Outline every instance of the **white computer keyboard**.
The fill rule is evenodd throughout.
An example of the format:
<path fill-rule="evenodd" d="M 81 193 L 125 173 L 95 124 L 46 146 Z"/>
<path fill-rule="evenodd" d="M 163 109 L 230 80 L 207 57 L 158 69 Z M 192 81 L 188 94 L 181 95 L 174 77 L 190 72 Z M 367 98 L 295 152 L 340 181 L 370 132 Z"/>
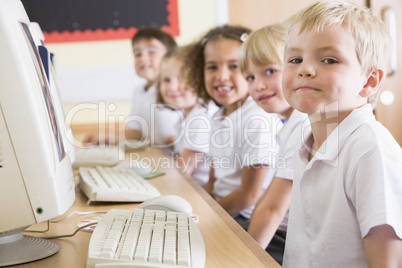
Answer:
<path fill-rule="evenodd" d="M 90 201 L 100 201 L 123 202 L 141 202 L 160 195 L 160 193 L 154 186 L 132 170 L 128 168 L 118 168 L 120 169 L 109 167 L 98 166 L 96 167 L 83 167 L 79 168 L 80 181 L 79 185 L 82 190 Z"/>
<path fill-rule="evenodd" d="M 205 266 L 205 262 L 206 254 L 204 241 L 196 223 L 190 217 L 183 213 L 152 210 L 145 210 L 138 208 L 132 210 L 123 210 L 113 209 L 103 216 L 101 220 L 96 227 L 90 240 L 87 263 L 87 268 L 102 267 L 177 267 L 192 267 L 196 268 Z"/>
<path fill-rule="evenodd" d="M 73 163 L 73 167 L 90 166 L 90 167 L 99 165 L 106 166 L 112 166 L 116 164 L 121 160 L 124 159 L 125 153 L 124 147 L 120 146 L 113 147 L 102 147 L 80 148 L 75 149 L 75 159 Z"/>

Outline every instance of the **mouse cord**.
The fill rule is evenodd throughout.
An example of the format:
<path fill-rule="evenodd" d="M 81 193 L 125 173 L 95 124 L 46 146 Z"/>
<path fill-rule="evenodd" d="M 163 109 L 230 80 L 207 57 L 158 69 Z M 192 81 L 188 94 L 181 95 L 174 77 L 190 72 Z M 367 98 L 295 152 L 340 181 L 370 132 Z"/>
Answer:
<path fill-rule="evenodd" d="M 79 231 L 87 227 L 92 226 L 97 224 L 97 222 L 91 222 L 93 223 L 89 223 L 78 228 L 71 234 L 64 235 L 52 236 L 42 237 L 38 237 L 36 238 L 49 239 L 54 239 L 61 238 L 72 237 L 76 235 Z"/>
<path fill-rule="evenodd" d="M 96 211 L 82 212 L 74 211 L 67 216 L 61 219 L 55 220 L 50 220 L 46 221 L 47 223 L 47 229 L 43 230 L 24 230 L 24 232 L 40 233 L 44 233 L 49 231 L 50 229 L 50 223 L 57 223 L 65 220 L 69 218 L 75 214 L 82 215 L 92 214 L 107 213 L 107 211 Z"/>
<path fill-rule="evenodd" d="M 28 232 L 39 233 L 44 233 L 50 230 L 50 220 L 46 221 L 47 225 L 47 229 L 43 230 L 24 230 L 24 232 Z"/>
<path fill-rule="evenodd" d="M 63 218 L 56 220 L 50 220 L 50 222 L 55 223 L 66 220 L 67 219 L 75 214 L 81 215 L 96 214 L 103 213 L 103 214 L 108 212 L 106 211 L 95 211 L 81 212 L 75 211 L 71 213 L 67 216 Z"/>

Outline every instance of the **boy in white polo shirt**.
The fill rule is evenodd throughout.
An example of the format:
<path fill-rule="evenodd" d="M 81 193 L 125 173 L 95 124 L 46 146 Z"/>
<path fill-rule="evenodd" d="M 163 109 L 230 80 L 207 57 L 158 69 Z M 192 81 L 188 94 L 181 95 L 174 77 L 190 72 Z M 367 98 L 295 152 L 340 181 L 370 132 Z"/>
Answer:
<path fill-rule="evenodd" d="M 151 138 L 151 141 L 159 144 L 163 143 L 163 138 L 169 136 L 167 133 L 172 133 L 176 125 L 180 118 L 177 112 L 163 107 L 156 108 L 156 82 L 159 74 L 160 62 L 163 56 L 171 49 L 177 47 L 175 40 L 170 34 L 155 27 L 146 27 L 138 30 L 131 40 L 135 62 L 134 66 L 137 75 L 145 80 L 135 87 L 133 94 L 130 115 L 126 120 L 125 135 L 109 137 L 109 133 L 106 133 L 105 140 L 101 140 L 96 136 L 89 136 L 85 138 L 85 143 L 98 143 L 115 144 L 120 142 L 136 140 L 137 141 Z M 130 142 L 125 145 L 137 147 L 136 142 L 132 143 Z M 162 127 L 157 126 L 161 121 L 164 126 Z"/>
<path fill-rule="evenodd" d="M 165 108 L 160 107 L 156 110 L 156 84 L 160 69 L 160 63 L 163 56 L 171 49 L 177 46 L 175 41 L 171 35 L 157 28 L 151 27 L 141 29 L 133 36 L 132 41 L 133 52 L 135 60 L 135 68 L 137 75 L 145 79 L 145 83 L 138 86 L 134 91 L 132 101 L 132 106 L 126 127 L 125 136 L 126 140 L 140 140 L 146 138 L 150 138 L 152 143 L 163 144 L 163 138 L 167 138 L 168 133 L 173 133 L 176 125 L 180 118 L 175 111 Z M 158 128 L 158 125 L 163 123 L 165 129 Z M 166 135 L 158 133 L 163 131 Z"/>
<path fill-rule="evenodd" d="M 402 179 L 400 173 L 402 169 L 402 150 L 389 132 L 374 118 L 372 105 L 368 104 L 375 96 L 386 74 L 388 55 L 389 37 L 381 20 L 371 14 L 369 10 L 340 0 L 318 2 L 307 7 L 286 20 L 286 24 L 289 28 L 285 51 L 285 62 L 283 76 L 283 89 L 285 97 L 294 108 L 309 115 L 312 130 L 312 134 L 305 143 L 296 162 L 283 267 L 402 267 Z"/>

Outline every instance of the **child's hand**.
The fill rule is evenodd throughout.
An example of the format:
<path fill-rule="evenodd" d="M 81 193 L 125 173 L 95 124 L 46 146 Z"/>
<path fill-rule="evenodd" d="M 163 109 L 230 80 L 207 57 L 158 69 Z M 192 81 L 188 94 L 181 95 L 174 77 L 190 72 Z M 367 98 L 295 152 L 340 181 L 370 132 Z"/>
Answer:
<path fill-rule="evenodd" d="M 163 141 L 164 144 L 168 145 L 173 147 L 173 143 L 175 142 L 175 136 L 169 136 L 171 137 L 164 138 Z"/>
<path fill-rule="evenodd" d="M 99 138 L 99 136 L 90 135 L 86 137 L 85 137 L 82 143 L 83 143 L 84 146 L 90 146 L 102 144 L 102 145 L 105 144 L 114 145 L 118 143 L 118 139 L 114 138 L 105 137 L 103 138 Z"/>
<path fill-rule="evenodd" d="M 85 146 L 89 146 L 99 144 L 99 138 L 98 136 L 90 135 L 88 136 L 87 136 L 83 139 L 82 144 Z"/>

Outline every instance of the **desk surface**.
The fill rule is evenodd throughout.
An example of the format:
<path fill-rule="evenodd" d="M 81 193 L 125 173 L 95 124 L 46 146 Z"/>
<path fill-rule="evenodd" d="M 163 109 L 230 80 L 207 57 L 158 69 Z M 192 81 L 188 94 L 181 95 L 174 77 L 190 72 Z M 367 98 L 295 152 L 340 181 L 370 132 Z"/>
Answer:
<path fill-rule="evenodd" d="M 148 180 L 163 194 L 175 194 L 187 199 L 193 207 L 193 212 L 199 216 L 199 222 L 198 226 L 203 236 L 206 248 L 206 267 L 280 267 L 208 194 L 191 179 L 183 175 L 175 168 L 171 158 L 164 151 L 154 148 L 147 148 L 142 150 L 129 152 L 128 157 L 134 159 L 139 155 L 152 161 L 151 165 L 156 166 L 158 171 L 166 171 L 165 175 Z M 73 267 L 77 268 L 86 266 L 87 251 L 91 233 L 81 231 L 72 237 L 51 240 L 60 246 L 59 252 L 49 258 L 15 267 Z M 76 199 L 73 205 L 64 215 L 65 216 L 74 211 L 107 211 L 112 208 L 127 209 L 132 209 L 138 205 L 130 203 L 96 203 L 86 204 L 87 199 L 76 185 Z M 57 235 L 73 233 L 81 221 L 97 214 L 89 215 L 75 215 L 59 223 L 52 223 L 50 229 L 45 235 Z M 42 229 L 47 227 L 42 223 L 30 227 L 30 229 Z M 76 183 L 78 179 L 76 174 Z"/>

